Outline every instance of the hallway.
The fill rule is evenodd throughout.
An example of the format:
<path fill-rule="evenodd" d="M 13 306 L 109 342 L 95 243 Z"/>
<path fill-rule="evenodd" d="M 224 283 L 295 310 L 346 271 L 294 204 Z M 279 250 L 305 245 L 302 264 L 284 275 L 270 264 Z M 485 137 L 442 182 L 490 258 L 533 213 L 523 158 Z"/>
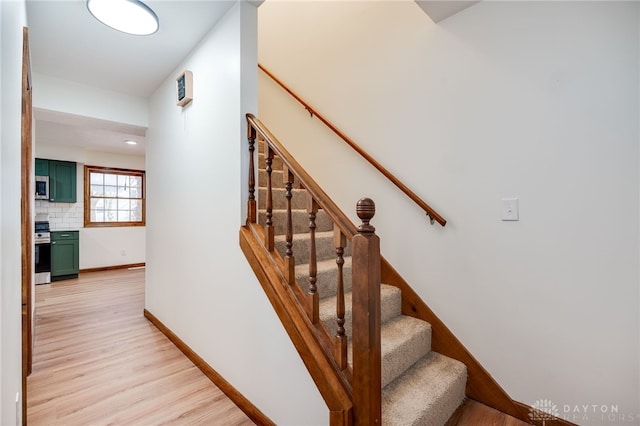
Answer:
<path fill-rule="evenodd" d="M 84 273 L 78 279 L 36 286 L 36 321 L 33 371 L 28 380 L 28 424 L 32 426 L 45 425 L 133 425 L 140 426 L 164 424 L 183 425 L 253 425 L 246 415 L 232 402 L 161 333 L 143 315 L 145 274 L 143 269 Z"/>

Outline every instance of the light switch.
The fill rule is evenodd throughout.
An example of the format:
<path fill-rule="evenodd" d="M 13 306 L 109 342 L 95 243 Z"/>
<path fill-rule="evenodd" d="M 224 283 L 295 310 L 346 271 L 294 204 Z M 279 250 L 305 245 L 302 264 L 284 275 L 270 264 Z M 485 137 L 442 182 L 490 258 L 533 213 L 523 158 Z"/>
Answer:
<path fill-rule="evenodd" d="M 519 200 L 516 198 L 510 198 L 508 199 L 502 199 L 502 221 L 519 221 Z"/>

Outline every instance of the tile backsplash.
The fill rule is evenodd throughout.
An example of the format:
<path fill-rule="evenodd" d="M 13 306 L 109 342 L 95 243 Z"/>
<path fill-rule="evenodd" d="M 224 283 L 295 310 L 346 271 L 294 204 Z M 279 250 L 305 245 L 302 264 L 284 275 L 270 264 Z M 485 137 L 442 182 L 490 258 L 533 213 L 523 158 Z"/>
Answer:
<path fill-rule="evenodd" d="M 35 214 L 47 214 L 49 218 L 50 228 L 52 231 L 61 230 L 78 230 L 83 228 L 84 220 L 84 215 L 83 202 L 71 203 L 58 203 L 41 200 L 35 200 Z"/>

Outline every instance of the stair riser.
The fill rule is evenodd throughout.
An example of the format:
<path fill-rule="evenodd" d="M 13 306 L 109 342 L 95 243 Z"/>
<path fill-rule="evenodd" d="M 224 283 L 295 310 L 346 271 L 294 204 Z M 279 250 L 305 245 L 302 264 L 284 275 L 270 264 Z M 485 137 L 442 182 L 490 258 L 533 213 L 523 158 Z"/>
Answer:
<path fill-rule="evenodd" d="M 431 348 L 431 328 L 429 327 L 411 335 L 411 339 L 407 341 L 401 346 L 396 348 L 391 352 L 383 355 L 382 384 L 383 387 L 390 383 L 402 374 L 418 360 L 430 352 Z"/>
<path fill-rule="evenodd" d="M 334 268 L 327 270 L 318 270 L 316 277 L 317 277 L 316 284 L 320 299 L 328 297 L 335 296 L 337 291 L 338 273 L 337 264 L 334 263 Z M 309 289 L 309 269 L 307 264 L 296 267 L 296 278 L 303 289 Z M 352 287 L 352 271 L 350 262 L 350 258 L 348 258 L 349 264 L 343 264 L 343 283 L 345 292 L 350 292 Z"/>
<path fill-rule="evenodd" d="M 382 424 L 386 426 L 424 425 L 429 426 L 435 426 L 444 425 L 464 400 L 467 374 L 466 367 L 461 363 L 436 353 L 431 352 L 413 365 L 400 378 L 382 390 Z"/>
<path fill-rule="evenodd" d="M 332 233 L 324 233 L 321 235 L 316 235 L 316 260 L 319 262 L 325 260 L 336 258 L 335 248 L 333 246 L 333 237 Z M 297 265 L 309 263 L 310 256 L 309 245 L 309 234 L 299 235 L 294 236 L 293 244 L 292 248 Z M 284 257 L 286 247 L 286 243 L 282 237 L 276 238 L 275 246 L 279 253 Z M 345 256 L 350 256 L 350 249 L 348 246 L 345 250 Z"/>
<path fill-rule="evenodd" d="M 423 415 L 417 420 L 415 424 L 426 425 L 444 425 L 454 413 L 461 404 L 465 398 L 466 380 L 466 375 L 457 377 L 455 381 L 450 383 L 445 393 L 441 398 L 442 403 L 439 406 L 439 413 L 434 410 L 423 412 Z"/>
<path fill-rule="evenodd" d="M 401 296 L 400 292 L 390 292 L 386 291 L 381 293 L 381 323 L 383 324 L 401 314 Z M 321 302 L 326 306 L 321 314 L 321 320 L 331 335 L 335 335 L 337 330 L 336 299 L 332 297 Z M 345 322 L 344 326 L 346 335 L 350 338 L 352 334 L 352 293 L 349 292 L 345 294 Z"/>
<path fill-rule="evenodd" d="M 282 160 L 278 157 L 277 156 L 273 158 L 272 165 L 272 169 L 275 170 L 283 170 L 283 165 Z M 266 169 L 266 163 L 264 154 L 260 153 L 258 157 L 258 168 L 263 170 Z"/>
<path fill-rule="evenodd" d="M 305 233 L 309 233 L 309 217 L 307 212 L 303 210 L 292 210 L 292 220 L 293 232 L 294 234 Z M 287 218 L 287 214 L 286 210 L 273 210 L 272 222 L 275 228 L 275 235 L 282 235 L 286 234 Z M 333 231 L 333 224 L 329 217 L 323 211 L 319 211 L 316 217 L 316 232 Z M 259 210 L 258 219 L 258 223 L 266 227 L 266 210 Z"/>
<path fill-rule="evenodd" d="M 405 330 L 397 327 L 393 328 L 389 327 L 381 329 L 382 351 L 382 386 L 383 388 L 400 376 L 417 361 L 430 353 L 431 349 L 431 327 L 425 323 L 409 330 Z M 406 321 L 406 317 L 402 319 L 395 318 L 387 323 L 390 324 L 394 322 L 398 325 Z M 352 359 L 352 342 L 350 342 L 348 350 L 349 358 L 350 363 Z M 392 339 L 396 341 L 391 343 Z"/>
<path fill-rule="evenodd" d="M 287 201 L 285 197 L 285 190 L 282 188 L 272 188 L 272 195 L 273 209 L 287 209 Z M 291 201 L 292 205 L 292 209 L 306 209 L 306 205 L 307 195 L 305 190 L 295 189 L 292 192 L 292 197 Z M 266 204 L 267 192 L 266 188 L 258 188 L 258 209 L 266 209 Z"/>
<path fill-rule="evenodd" d="M 272 188 L 285 188 L 285 176 L 283 171 L 279 170 L 273 170 L 271 175 L 272 181 Z M 267 174 L 265 170 L 259 170 L 258 179 L 258 187 L 263 188 L 267 188 Z M 296 177 L 294 177 L 292 188 L 299 189 L 301 188 L 299 179 Z"/>

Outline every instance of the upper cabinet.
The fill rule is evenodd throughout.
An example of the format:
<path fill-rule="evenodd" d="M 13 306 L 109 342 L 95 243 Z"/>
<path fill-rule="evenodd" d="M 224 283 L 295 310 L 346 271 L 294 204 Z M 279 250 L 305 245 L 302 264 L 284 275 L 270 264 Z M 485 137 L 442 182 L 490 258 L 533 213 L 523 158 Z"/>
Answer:
<path fill-rule="evenodd" d="M 56 161 L 51 160 L 49 163 L 49 168 L 50 196 L 49 201 L 54 202 L 58 202 L 75 203 L 77 200 L 77 186 L 76 163 L 74 162 Z"/>
<path fill-rule="evenodd" d="M 35 161 L 35 176 L 44 176 L 48 177 L 49 175 L 49 160 L 36 158 Z"/>
<path fill-rule="evenodd" d="M 76 163 L 72 162 L 41 159 L 36 159 L 36 176 L 49 176 L 49 202 L 73 203 L 77 202 L 77 186 Z"/>

